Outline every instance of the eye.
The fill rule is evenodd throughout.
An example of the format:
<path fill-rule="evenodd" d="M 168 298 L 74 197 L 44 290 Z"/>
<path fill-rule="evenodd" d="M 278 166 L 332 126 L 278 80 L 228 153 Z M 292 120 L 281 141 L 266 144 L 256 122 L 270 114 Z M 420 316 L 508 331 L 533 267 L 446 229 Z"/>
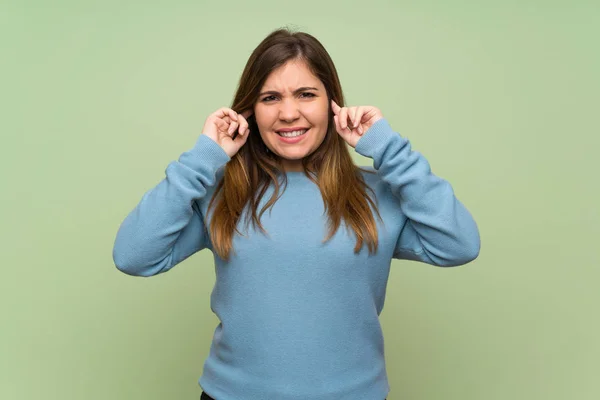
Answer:
<path fill-rule="evenodd" d="M 316 97 L 316 95 L 310 92 L 302 92 L 300 96 L 305 98 L 309 98 Z M 276 96 L 272 95 L 265 97 L 260 101 L 265 102 L 270 102 L 274 100 Z"/>

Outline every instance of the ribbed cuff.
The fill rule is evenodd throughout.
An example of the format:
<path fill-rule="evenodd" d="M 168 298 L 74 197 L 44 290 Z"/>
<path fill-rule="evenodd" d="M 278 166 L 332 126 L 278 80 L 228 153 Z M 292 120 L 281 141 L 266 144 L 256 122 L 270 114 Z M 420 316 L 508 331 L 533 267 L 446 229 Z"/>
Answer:
<path fill-rule="evenodd" d="M 370 127 L 359 140 L 355 148 L 356 152 L 364 156 L 372 158 L 379 150 L 383 150 L 381 147 L 385 148 L 391 139 L 395 136 L 399 136 L 398 133 L 394 132 L 389 123 L 384 117 Z"/>
<path fill-rule="evenodd" d="M 194 147 L 190 150 L 181 156 L 186 159 L 186 163 L 191 165 L 194 169 L 199 170 L 195 167 L 211 166 L 214 172 L 229 162 L 231 159 L 227 154 L 214 140 L 203 134 L 201 134 L 197 140 Z"/>

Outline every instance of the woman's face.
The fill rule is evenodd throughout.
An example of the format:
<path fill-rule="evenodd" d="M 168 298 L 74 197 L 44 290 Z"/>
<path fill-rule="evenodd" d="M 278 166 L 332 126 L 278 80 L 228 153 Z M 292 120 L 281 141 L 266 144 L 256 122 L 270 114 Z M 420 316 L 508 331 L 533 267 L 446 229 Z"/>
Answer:
<path fill-rule="evenodd" d="M 293 60 L 276 69 L 269 75 L 260 91 L 259 97 L 254 109 L 256 122 L 262 138 L 269 150 L 280 157 L 286 171 L 302 171 L 301 160 L 316 150 L 324 140 L 328 126 L 329 103 L 326 91 L 322 82 L 311 72 L 303 61 Z M 291 137 L 285 137 L 284 131 L 294 131 Z"/>

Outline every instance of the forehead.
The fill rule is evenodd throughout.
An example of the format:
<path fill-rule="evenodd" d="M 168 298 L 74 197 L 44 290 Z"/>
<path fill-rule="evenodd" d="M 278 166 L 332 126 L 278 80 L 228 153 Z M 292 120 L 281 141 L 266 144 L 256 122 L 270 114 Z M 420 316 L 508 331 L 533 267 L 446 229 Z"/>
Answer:
<path fill-rule="evenodd" d="M 295 89 L 300 87 L 309 86 L 320 88 L 324 88 L 322 82 L 311 72 L 306 63 L 302 61 L 294 60 L 295 61 L 290 61 L 273 71 L 271 73 L 267 78 L 261 90 L 272 90 L 282 92 L 288 91 L 291 92 Z"/>

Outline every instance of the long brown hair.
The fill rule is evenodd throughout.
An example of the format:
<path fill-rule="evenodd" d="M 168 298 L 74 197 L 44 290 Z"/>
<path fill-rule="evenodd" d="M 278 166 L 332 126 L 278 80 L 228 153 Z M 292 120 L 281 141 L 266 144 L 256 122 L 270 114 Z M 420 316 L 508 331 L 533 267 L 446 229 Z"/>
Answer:
<path fill-rule="evenodd" d="M 343 138 L 336 132 L 330 102 L 331 98 L 343 108 L 344 98 L 336 69 L 329 55 L 323 46 L 315 37 L 303 32 L 295 32 L 282 28 L 274 31 L 265 38 L 250 55 L 239 82 L 231 108 L 239 113 L 252 109 L 264 83 L 271 72 L 292 60 L 304 61 L 313 74 L 323 82 L 328 97 L 329 117 L 328 129 L 323 142 L 313 153 L 302 159 L 304 174 L 319 187 L 328 216 L 328 235 L 323 242 L 327 241 L 335 234 L 343 219 L 348 227 L 354 231 L 357 239 L 353 252 L 358 253 L 365 240 L 371 254 L 377 251 L 378 235 L 375 221 L 369 203 L 382 220 L 375 201 L 366 194 L 369 189 L 375 198 L 375 192 L 365 183 L 359 167 L 355 165 Z M 237 228 L 238 221 L 249 203 L 250 211 L 246 215 L 246 228 L 251 220 L 254 228 L 258 225 L 262 232 L 266 233 L 260 221 L 264 212 L 273 205 L 281 195 L 277 177 L 282 176 L 287 186 L 287 177 L 279 157 L 268 151 L 266 145 L 260 136 L 254 115 L 248 118 L 250 133 L 247 141 L 225 166 L 223 178 L 218 184 L 209 205 L 209 210 L 214 204 L 215 208 L 210 225 L 210 231 L 213 248 L 222 259 L 229 260 L 234 232 L 242 235 Z M 257 209 L 261 199 L 271 184 L 275 186 L 272 196 L 257 216 Z"/>

